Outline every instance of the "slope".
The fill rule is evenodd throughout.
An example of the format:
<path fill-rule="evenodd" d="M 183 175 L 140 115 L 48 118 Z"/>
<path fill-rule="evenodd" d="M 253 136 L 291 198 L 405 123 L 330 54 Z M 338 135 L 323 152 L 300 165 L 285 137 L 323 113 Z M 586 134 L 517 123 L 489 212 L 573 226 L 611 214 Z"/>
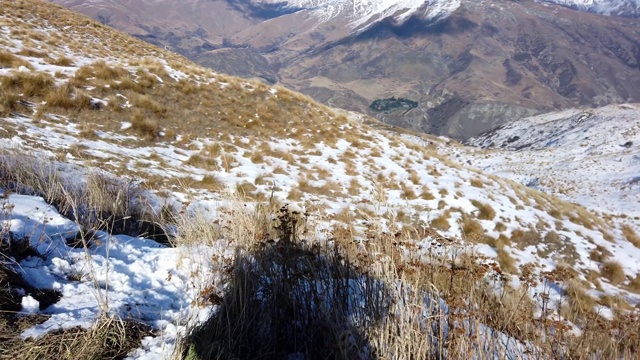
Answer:
<path fill-rule="evenodd" d="M 430 265 L 435 253 L 444 255 L 447 272 L 458 269 L 465 253 L 487 268 L 491 265 L 509 287 L 545 294 L 554 302 L 573 296 L 544 272 L 570 268 L 582 294 L 593 300 L 589 306 L 604 322 L 616 318 L 638 303 L 637 248 L 626 235 L 638 230 L 634 224 L 605 213 L 595 213 L 524 186 L 455 163 L 440 148 L 450 146 L 469 153 L 463 148 L 438 138 L 400 132 L 363 115 L 330 109 L 288 89 L 218 74 L 83 17 L 37 0 L 7 3 L 1 10 L 0 64 L 2 144 L 6 151 L 3 172 L 29 175 L 35 157 L 63 171 L 71 180 L 83 178 L 82 171 L 68 171 L 70 165 L 104 170 L 122 179 L 140 182 L 181 213 L 205 212 L 207 225 L 232 224 L 243 210 L 231 208 L 225 194 L 232 193 L 241 199 L 239 209 L 258 208 L 266 202 L 304 208 L 312 236 L 328 243 L 342 243 L 354 256 L 381 272 L 392 257 L 397 263 L 388 274 L 405 274 Z M 182 284 L 198 283 L 205 268 L 216 268 L 213 278 L 224 278 L 225 266 L 239 240 L 229 233 L 223 237 L 175 249 L 205 256 L 205 260 L 190 259 L 186 267 L 180 266 L 181 256 L 169 249 L 147 246 L 127 237 L 102 242 L 109 245 L 89 247 L 86 262 L 121 280 L 133 275 L 124 265 L 133 263 L 127 252 L 148 249 L 148 261 L 161 264 L 156 267 L 135 263 L 145 271 L 161 273 L 163 277 L 138 282 L 142 288 L 156 280 L 159 288 L 172 287 L 171 277 L 178 276 Z M 223 280 L 192 293 L 180 289 L 158 295 L 171 296 L 173 307 L 186 306 L 188 311 L 144 312 L 140 318 L 164 333 L 162 338 L 148 340 L 142 353 L 152 357 L 165 341 L 180 335 L 187 317 L 199 313 L 199 295 L 223 293 Z M 28 298 L 25 302 L 32 311 L 56 316 L 24 334 L 42 334 L 39 330 L 75 326 L 99 315 L 99 306 L 87 313 L 73 308 L 68 299 L 86 290 L 63 293 L 64 306 L 36 310 Z M 69 259 L 61 252 L 42 254 L 48 265 L 46 280 L 57 276 L 65 289 L 74 288 L 73 268 L 62 266 Z M 123 295 L 131 288 L 107 286 L 111 314 L 137 316 L 126 308 L 132 300 Z M 575 320 L 563 307 L 549 309 L 544 302 L 532 312 L 538 320 L 544 316 Z M 525 287 L 518 276 L 529 262 L 542 282 Z M 38 276 L 40 258 L 14 260 Z M 29 220 L 28 212 L 42 210 L 17 207 L 15 213 L 22 222 Z M 123 261 L 111 271 L 104 251 L 111 248 L 115 260 Z M 619 262 L 617 277 L 609 278 L 612 258 Z M 198 246 L 221 252 L 219 263 L 207 264 L 217 259 Z M 76 262 L 82 254 L 60 245 Z M 179 273 L 164 277 L 164 272 L 173 265 Z M 6 204 L 20 205 L 16 197 L 7 197 Z M 164 201 L 150 200 L 158 208 Z M 261 238 L 261 234 L 252 234 L 251 241 Z M 44 206 L 35 200 L 35 209 Z"/>
<path fill-rule="evenodd" d="M 146 2 L 120 0 L 107 2 L 63 1 L 58 2 L 153 43 L 171 48 L 201 64 L 223 72 L 245 77 L 259 77 L 270 83 L 281 83 L 300 91 L 323 103 L 368 114 L 388 123 L 418 131 L 464 139 L 490 129 L 510 119 L 552 110 L 638 101 L 638 20 L 633 17 L 611 17 L 574 10 L 548 2 L 524 1 L 369 1 L 365 2 L 337 1 L 255 2 L 193 1 L 186 4 L 174 1 Z M 374 101 L 394 97 L 416 102 L 413 108 L 389 108 L 379 112 L 370 107 Z M 572 2 L 585 9 L 597 6 L 598 11 L 606 14 L 612 2 Z"/>

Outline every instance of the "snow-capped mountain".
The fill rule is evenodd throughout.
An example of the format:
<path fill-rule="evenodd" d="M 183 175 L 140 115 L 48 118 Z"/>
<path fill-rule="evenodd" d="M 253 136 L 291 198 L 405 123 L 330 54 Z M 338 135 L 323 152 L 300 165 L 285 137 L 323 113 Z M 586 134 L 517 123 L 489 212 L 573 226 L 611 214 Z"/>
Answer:
<path fill-rule="evenodd" d="M 315 0 L 291 0 L 285 2 L 285 7 L 302 11 L 308 11 L 324 22 L 336 17 L 343 16 L 349 19 L 349 25 L 353 28 L 358 28 L 363 25 L 370 25 L 378 21 L 390 19 L 397 23 L 401 23 L 409 17 L 414 16 L 427 20 L 444 19 L 460 6 L 462 0 L 437 0 L 433 1 L 419 0 L 346 0 L 339 1 Z M 283 2 L 276 0 L 256 0 L 255 3 L 277 5 L 282 6 Z"/>
<path fill-rule="evenodd" d="M 535 0 L 541 2 L 566 6 L 574 9 L 608 15 L 623 16 L 636 17 L 640 15 L 640 2 L 637 0 Z"/>

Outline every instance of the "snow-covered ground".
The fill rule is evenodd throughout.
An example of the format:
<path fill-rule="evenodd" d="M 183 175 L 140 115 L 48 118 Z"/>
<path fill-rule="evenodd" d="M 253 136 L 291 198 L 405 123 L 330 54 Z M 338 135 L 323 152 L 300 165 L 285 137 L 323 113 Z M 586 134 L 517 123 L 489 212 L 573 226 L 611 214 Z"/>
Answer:
<path fill-rule="evenodd" d="M 310 213 L 309 225 L 319 238 L 347 225 L 356 242 L 366 241 L 366 228 L 375 222 L 383 232 L 404 230 L 417 236 L 403 250 L 408 257 L 423 260 L 431 250 L 432 237 L 418 231 L 438 224 L 440 236 L 469 240 L 469 249 L 493 262 L 500 252 L 514 259 L 515 266 L 532 263 L 539 269 L 553 269 L 559 264 L 569 264 L 586 283 L 586 273 L 599 271 L 601 263 L 591 259 L 590 252 L 601 247 L 622 265 L 627 278 L 618 286 L 601 279 L 601 286 L 588 289 L 592 296 L 621 295 L 632 307 L 640 304 L 640 297 L 623 287 L 640 272 L 640 250 L 626 240 L 619 225 L 625 221 L 638 231 L 638 183 L 633 180 L 638 167 L 638 106 L 632 105 L 606 108 L 589 114 L 573 110 L 557 115 L 526 119 L 495 133 L 494 144 L 521 147 L 519 151 L 488 151 L 463 147 L 446 139 L 399 134 L 362 124 L 360 115 L 351 115 L 339 125 L 341 138 L 329 139 L 320 134 L 308 134 L 312 141 L 297 136 L 253 138 L 232 134 L 220 139 L 203 135 L 186 141 L 166 136 L 151 143 L 127 131 L 132 123 L 118 114 L 111 129 L 98 128 L 91 137 L 81 137 L 81 120 L 71 115 L 35 114 L 38 102 L 32 112 L 22 110 L 0 119 L 0 146 L 10 157 L 30 154 L 42 160 L 91 167 L 161 183 L 171 181 L 194 185 L 162 189 L 166 197 L 184 207 L 216 215 L 226 193 L 245 185 L 250 195 L 298 205 Z M 197 296 L 205 279 L 194 274 L 218 275 L 212 258 L 230 259 L 234 245 L 227 239 L 195 249 L 186 247 L 168 248 L 145 239 L 99 233 L 99 244 L 89 250 L 68 248 L 63 239 L 77 231 L 77 225 L 61 216 L 41 199 L 11 193 L 4 201 L 3 227 L 28 238 L 45 258 L 27 258 L 17 265 L 33 285 L 62 291 L 61 301 L 41 311 L 33 298 L 24 297 L 24 310 L 52 315 L 48 321 L 25 331 L 24 336 L 37 336 L 56 327 L 89 326 L 103 308 L 122 317 L 130 316 L 151 325 L 162 335 L 144 340 L 143 348 L 130 355 L 134 358 L 158 358 L 170 355 L 175 340 L 189 320 L 201 319 L 211 308 L 198 306 Z M 17 55 L 34 68 L 0 68 L 0 77 L 27 71 L 49 73 L 61 86 L 83 66 L 102 59 L 122 66 L 133 74 L 145 69 L 138 59 L 119 58 L 116 52 L 90 52 L 80 47 L 62 46 L 55 51 L 72 59 L 73 65 L 61 67 L 49 64 L 45 58 Z M 224 88 L 231 85 L 210 72 L 191 77 L 164 59 L 162 53 L 149 54 L 172 78 Z M 59 29 L 43 20 L 23 18 L 30 28 L 71 38 L 83 44 L 94 41 L 72 26 Z M 8 26 L 0 31 L 0 49 L 16 54 L 28 45 L 12 36 Z M 563 288 L 543 282 L 531 292 L 548 294 L 552 302 L 564 296 Z M 531 189 L 535 187 L 598 210 L 598 215 Z M 204 156 L 214 144 L 219 150 L 208 167 L 189 160 L 197 156 Z M 223 188 L 213 192 L 200 183 L 212 176 Z M 518 242 L 516 234 L 534 230 L 538 239 Z M 109 99 L 86 87 L 93 100 L 108 104 Z M 627 214 L 627 219 L 602 220 L 605 216 Z M 46 48 L 46 41 L 34 40 L 28 46 Z M 269 89 L 270 99 L 282 95 L 275 89 Z M 496 245 L 501 238 L 511 239 L 511 244 Z"/>
<path fill-rule="evenodd" d="M 575 109 L 517 120 L 496 130 L 469 140 L 470 145 L 491 149 L 503 149 L 499 151 L 488 151 L 469 158 L 473 165 L 486 172 L 509 178 L 521 183 L 598 211 L 629 216 L 636 219 L 640 217 L 640 142 L 640 104 L 625 104 L 587 110 Z"/>

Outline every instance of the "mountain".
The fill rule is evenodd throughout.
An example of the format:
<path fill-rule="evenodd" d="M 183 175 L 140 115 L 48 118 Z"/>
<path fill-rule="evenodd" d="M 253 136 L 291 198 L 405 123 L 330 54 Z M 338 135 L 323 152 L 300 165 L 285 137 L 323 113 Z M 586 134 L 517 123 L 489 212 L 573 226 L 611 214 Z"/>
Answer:
<path fill-rule="evenodd" d="M 526 119 L 496 132 L 491 142 L 506 149 L 488 150 L 465 146 L 450 139 L 400 129 L 359 113 L 329 107 L 287 88 L 219 73 L 54 4 L 33 0 L 2 2 L 0 41 L 0 304 L 0 357 L 61 358 L 131 357 L 136 359 L 233 357 L 234 351 L 271 350 L 276 358 L 298 358 L 341 351 L 356 359 L 394 350 L 394 358 L 468 358 L 470 354 L 506 354 L 547 358 L 560 354 L 576 358 L 600 354 L 614 358 L 635 358 L 638 343 L 632 335 L 640 322 L 633 310 L 640 302 L 640 228 L 637 203 L 616 196 L 637 194 L 637 183 L 611 191 L 612 202 L 598 208 L 578 191 L 563 191 L 560 182 L 522 183 L 516 158 L 535 160 L 541 145 L 555 139 L 558 149 L 535 166 L 551 176 L 569 166 L 562 161 L 603 161 L 607 167 L 622 158 L 617 176 L 598 178 L 595 165 L 574 176 L 559 177 L 578 187 L 618 186 L 636 160 L 639 106 L 633 104 L 594 110 L 584 118 L 578 109 Z M 547 124 L 542 135 L 517 142 L 534 124 Z M 488 165 L 511 158 L 510 168 Z M 527 150 L 513 153 L 508 144 Z M 412 105 L 397 99 L 390 104 Z"/>
<path fill-rule="evenodd" d="M 623 104 L 594 109 L 575 109 L 520 119 L 468 140 L 467 144 L 486 149 L 502 149 L 507 151 L 492 151 L 472 159 L 474 165 L 488 172 L 509 177 L 519 182 L 562 198 L 582 204 L 596 210 L 625 214 L 631 217 L 640 217 L 636 204 L 640 203 L 640 178 L 637 170 L 640 163 L 640 123 L 637 117 L 640 107 L 636 104 Z"/>
<path fill-rule="evenodd" d="M 636 1 L 444 1 L 295 1 L 290 2 L 268 1 L 131 1 L 127 0 L 93 1 L 57 0 L 62 4 L 154 44 L 174 50 L 201 64 L 223 72 L 285 85 L 300 91 L 323 103 L 368 114 L 388 123 L 418 131 L 464 139 L 519 117 L 579 106 L 595 107 L 610 104 L 640 101 L 640 27 Z M 629 17 L 605 16 L 600 14 L 621 14 Z"/>
<path fill-rule="evenodd" d="M 538 0 L 541 2 L 556 4 L 569 7 L 574 9 L 608 15 L 613 16 L 636 17 L 640 16 L 640 3 L 636 0 Z"/>

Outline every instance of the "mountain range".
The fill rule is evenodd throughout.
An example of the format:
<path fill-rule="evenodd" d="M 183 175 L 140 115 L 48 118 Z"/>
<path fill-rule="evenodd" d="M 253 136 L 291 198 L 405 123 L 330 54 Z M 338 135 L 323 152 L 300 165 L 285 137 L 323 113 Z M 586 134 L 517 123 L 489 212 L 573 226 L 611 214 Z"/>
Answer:
<path fill-rule="evenodd" d="M 142 1 L 120 0 L 98 1 L 56 0 L 61 4 L 153 44 L 170 49 L 214 70 L 248 78 L 259 78 L 269 83 L 279 83 L 302 92 L 325 104 L 365 113 L 391 124 L 418 131 L 464 139 L 520 117 L 578 106 L 593 107 L 640 100 L 640 24 L 637 1 L 513 1 L 509 0 L 369 1 Z M 405 99 L 404 106 L 396 106 L 386 99 Z M 374 101 L 390 105 L 375 108 Z"/>

